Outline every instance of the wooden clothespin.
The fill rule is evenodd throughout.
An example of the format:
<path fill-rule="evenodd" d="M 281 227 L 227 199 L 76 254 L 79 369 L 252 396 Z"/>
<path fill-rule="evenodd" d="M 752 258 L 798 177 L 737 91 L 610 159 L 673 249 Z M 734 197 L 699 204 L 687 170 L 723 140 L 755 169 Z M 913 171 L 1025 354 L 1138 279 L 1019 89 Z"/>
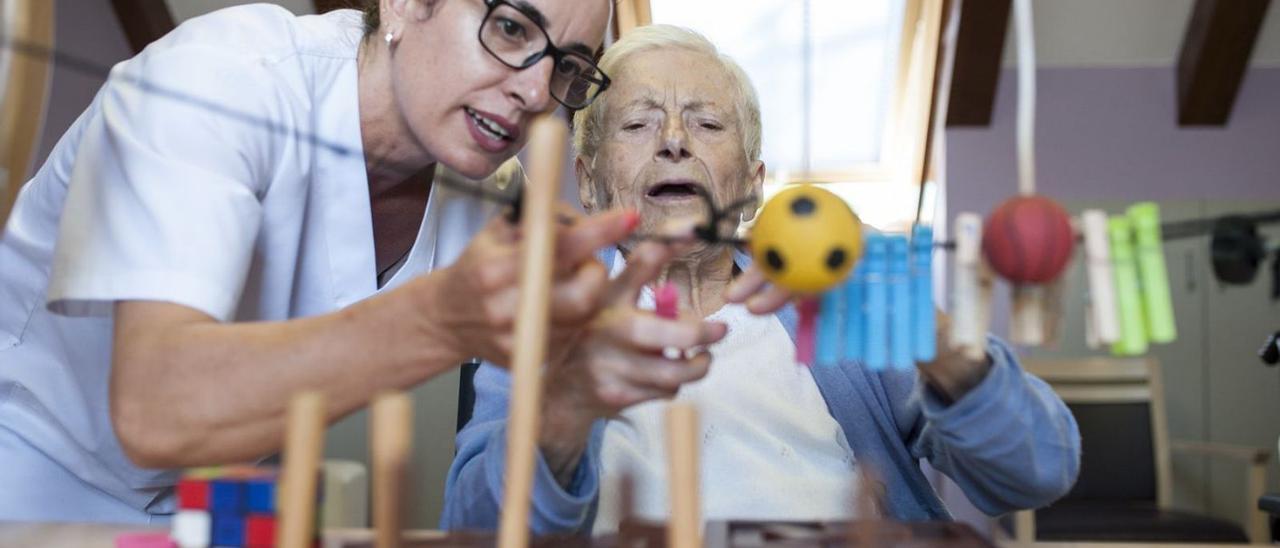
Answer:
<path fill-rule="evenodd" d="M 1107 229 L 1107 215 L 1103 210 L 1091 209 L 1083 212 L 1081 216 L 1081 231 L 1084 237 L 1085 264 L 1089 290 L 1088 309 L 1086 316 L 1086 337 L 1089 348 L 1099 348 L 1113 344 L 1119 340 L 1119 323 L 1116 312 L 1116 298 L 1109 239 Z"/>
<path fill-rule="evenodd" d="M 992 277 L 982 263 L 981 249 L 983 218 L 976 213 L 961 213 L 955 219 L 955 272 L 954 277 L 950 344 L 960 349 L 967 358 L 977 361 L 986 358 L 986 333 L 988 328 L 991 297 Z"/>

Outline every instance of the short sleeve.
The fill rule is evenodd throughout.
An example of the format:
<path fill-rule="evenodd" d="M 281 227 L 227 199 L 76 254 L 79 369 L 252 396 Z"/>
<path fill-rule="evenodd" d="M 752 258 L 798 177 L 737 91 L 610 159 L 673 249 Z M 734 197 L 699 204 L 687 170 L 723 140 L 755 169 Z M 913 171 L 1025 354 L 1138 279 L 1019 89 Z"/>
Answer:
<path fill-rule="evenodd" d="M 116 300 L 158 300 L 189 306 L 225 322 L 233 315 L 247 276 L 259 230 L 263 229 L 261 201 L 275 170 L 291 119 L 283 88 L 264 65 L 247 55 L 222 52 L 206 45 L 181 45 L 147 52 L 115 68 L 97 99 L 98 107 L 79 143 L 63 210 L 47 298 L 51 312 L 68 315 L 107 315 Z"/>

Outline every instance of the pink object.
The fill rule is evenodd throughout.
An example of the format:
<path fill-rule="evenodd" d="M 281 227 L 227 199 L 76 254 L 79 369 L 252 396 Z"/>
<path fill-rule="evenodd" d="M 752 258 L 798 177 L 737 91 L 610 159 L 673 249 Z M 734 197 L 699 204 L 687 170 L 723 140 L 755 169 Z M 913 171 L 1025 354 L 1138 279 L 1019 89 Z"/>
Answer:
<path fill-rule="evenodd" d="M 146 533 L 128 533 L 117 535 L 115 545 L 118 548 L 176 548 L 177 544 L 170 538 L 168 533 L 164 532 L 150 532 Z"/>
<path fill-rule="evenodd" d="M 814 364 L 815 330 L 816 319 L 819 309 L 819 300 L 811 298 L 807 298 L 800 301 L 797 305 L 797 309 L 799 316 L 796 338 L 797 352 L 797 361 L 806 365 Z"/>
<path fill-rule="evenodd" d="M 669 282 L 659 287 L 655 292 L 655 307 L 657 315 L 664 318 L 673 319 L 678 316 L 678 291 L 674 284 Z"/>

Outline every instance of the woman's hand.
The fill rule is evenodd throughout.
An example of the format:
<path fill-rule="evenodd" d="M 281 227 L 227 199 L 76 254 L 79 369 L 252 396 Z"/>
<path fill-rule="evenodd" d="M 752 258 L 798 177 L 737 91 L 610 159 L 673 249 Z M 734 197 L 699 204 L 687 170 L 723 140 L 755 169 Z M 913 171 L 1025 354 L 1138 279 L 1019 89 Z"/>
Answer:
<path fill-rule="evenodd" d="M 710 363 L 710 353 L 700 350 L 687 357 L 687 351 L 704 347 L 722 339 L 728 330 L 724 324 L 694 318 L 666 319 L 636 307 L 636 302 L 644 286 L 657 277 L 663 266 L 672 258 L 674 250 L 660 244 L 648 243 L 636 247 L 629 255 L 626 270 L 609 284 L 602 311 L 575 339 L 561 358 L 549 364 L 545 379 L 545 393 L 539 442 L 544 457 L 563 486 L 568 484 L 589 436 L 592 423 L 597 419 L 613 416 L 627 407 L 650 400 L 673 397 L 682 385 L 706 376 Z M 671 359 L 663 356 L 664 348 L 680 349 L 680 358 Z"/>
<path fill-rule="evenodd" d="M 518 296 L 518 280 L 521 267 L 519 228 L 502 219 L 493 219 L 472 241 L 454 264 L 422 278 L 430 297 L 427 301 L 433 308 L 424 326 L 433 340 L 444 341 L 460 361 L 474 356 L 504 366 L 509 364 Z M 562 347 L 565 340 L 598 312 L 608 280 L 607 269 L 594 258 L 595 251 L 625 239 L 638 225 L 638 216 L 634 212 L 618 210 L 576 219 L 572 224 L 556 226 L 556 236 L 551 306 L 551 349 Z"/>

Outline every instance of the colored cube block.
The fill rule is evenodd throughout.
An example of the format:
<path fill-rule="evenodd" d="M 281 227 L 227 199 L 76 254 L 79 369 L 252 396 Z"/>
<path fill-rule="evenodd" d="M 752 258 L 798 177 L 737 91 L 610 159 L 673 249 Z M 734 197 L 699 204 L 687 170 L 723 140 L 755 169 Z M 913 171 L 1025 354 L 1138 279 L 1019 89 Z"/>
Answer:
<path fill-rule="evenodd" d="M 171 524 L 171 537 L 180 548 L 208 548 L 211 544 L 211 518 L 208 512 L 201 510 L 181 510 L 175 514 Z"/>
<path fill-rule="evenodd" d="M 273 475 L 265 475 L 249 479 L 245 482 L 247 501 L 246 508 L 248 513 L 255 514 L 275 514 L 276 483 L 277 477 Z"/>
<path fill-rule="evenodd" d="M 248 548 L 268 548 L 273 546 L 275 540 L 276 520 L 275 516 L 265 515 L 251 515 L 246 519 L 245 546 Z"/>
<path fill-rule="evenodd" d="M 177 489 L 178 505 L 179 509 L 188 510 L 208 510 L 210 506 L 210 484 L 209 479 L 185 477 L 178 484 Z"/>
<path fill-rule="evenodd" d="M 238 514 L 219 514 L 215 513 L 212 517 L 212 544 L 218 546 L 240 548 L 244 547 L 245 533 L 245 517 Z"/>
<path fill-rule="evenodd" d="M 237 478 L 219 478 L 210 482 L 210 511 L 215 514 L 227 513 L 238 514 L 244 514 L 246 507 L 246 491 L 244 482 Z"/>

